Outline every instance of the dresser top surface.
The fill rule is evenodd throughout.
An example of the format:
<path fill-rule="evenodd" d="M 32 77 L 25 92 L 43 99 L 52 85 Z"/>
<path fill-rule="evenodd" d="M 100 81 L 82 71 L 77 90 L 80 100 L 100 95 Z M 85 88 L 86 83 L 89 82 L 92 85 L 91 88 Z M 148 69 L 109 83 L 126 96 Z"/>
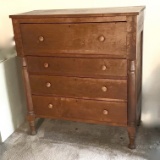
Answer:
<path fill-rule="evenodd" d="M 101 8 L 94 8 L 76 9 L 65 9 L 47 10 L 36 10 L 28 12 L 22 13 L 23 14 L 10 15 L 11 18 L 34 18 L 41 17 L 39 18 L 57 17 L 68 17 L 91 16 L 118 16 L 133 15 L 137 15 L 146 8 L 144 7 L 146 6 L 135 6 L 133 7 L 119 7 Z"/>

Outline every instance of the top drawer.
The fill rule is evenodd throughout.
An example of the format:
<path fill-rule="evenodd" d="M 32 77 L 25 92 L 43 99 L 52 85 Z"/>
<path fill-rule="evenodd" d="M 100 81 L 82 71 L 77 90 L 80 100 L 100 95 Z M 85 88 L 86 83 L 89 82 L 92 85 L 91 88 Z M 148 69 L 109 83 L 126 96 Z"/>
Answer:
<path fill-rule="evenodd" d="M 115 22 L 111 23 L 79 23 L 73 24 L 20 24 L 24 53 L 26 55 L 51 55 L 55 53 L 59 53 L 82 54 L 99 54 L 122 55 L 126 55 L 126 22 Z"/>

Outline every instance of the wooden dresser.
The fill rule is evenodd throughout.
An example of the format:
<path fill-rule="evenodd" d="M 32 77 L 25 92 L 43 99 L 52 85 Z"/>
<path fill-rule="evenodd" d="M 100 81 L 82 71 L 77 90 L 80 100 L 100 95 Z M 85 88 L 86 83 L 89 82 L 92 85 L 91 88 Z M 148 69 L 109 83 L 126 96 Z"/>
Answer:
<path fill-rule="evenodd" d="M 29 122 L 32 134 L 36 134 L 35 123 L 35 118 L 51 118 L 78 121 L 92 123 L 106 124 L 116 126 L 123 126 L 127 128 L 130 142 L 128 148 L 135 149 L 135 139 L 137 126 L 140 122 L 141 105 L 142 61 L 143 28 L 144 10 L 145 6 L 132 7 L 93 9 L 55 10 L 38 10 L 16 15 L 11 15 L 14 31 L 17 53 L 22 60 L 22 64 L 26 94 L 28 106 L 28 113 L 27 118 Z"/>

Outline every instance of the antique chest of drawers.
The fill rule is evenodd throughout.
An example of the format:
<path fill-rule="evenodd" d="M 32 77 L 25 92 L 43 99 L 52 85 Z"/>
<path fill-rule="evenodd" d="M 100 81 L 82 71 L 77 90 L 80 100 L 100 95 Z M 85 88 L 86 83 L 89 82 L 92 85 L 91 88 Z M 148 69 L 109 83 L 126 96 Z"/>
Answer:
<path fill-rule="evenodd" d="M 23 74 L 28 106 L 28 113 L 27 118 L 29 122 L 32 134 L 36 134 L 35 125 L 35 120 L 37 117 L 42 118 L 51 118 L 103 124 L 127 127 L 129 138 L 129 148 L 135 148 L 135 139 L 137 126 L 140 122 L 141 104 L 142 63 L 143 24 L 144 14 L 144 6 L 138 7 L 107 8 L 95 9 L 59 10 L 41 10 L 33 11 L 17 15 L 11 15 L 14 31 L 17 53 L 22 61 Z"/>

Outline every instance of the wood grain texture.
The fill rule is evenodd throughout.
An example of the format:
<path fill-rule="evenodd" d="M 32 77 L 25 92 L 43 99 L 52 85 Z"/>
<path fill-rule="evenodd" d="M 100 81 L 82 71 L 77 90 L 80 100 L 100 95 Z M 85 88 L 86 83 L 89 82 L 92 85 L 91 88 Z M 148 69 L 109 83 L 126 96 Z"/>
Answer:
<path fill-rule="evenodd" d="M 86 120 L 91 120 L 96 122 L 100 122 L 113 123 L 126 125 L 127 119 L 127 105 L 126 103 L 118 102 L 108 102 L 104 101 L 86 100 L 69 98 L 51 97 L 33 96 L 33 104 L 35 109 L 35 113 L 39 116 L 46 116 L 59 118 L 63 117 L 69 119 L 76 119 L 81 120 L 79 119 Z M 51 110 L 48 106 L 49 104 L 53 104 L 53 108 Z M 108 110 L 108 114 L 104 114 L 104 110 Z"/>
<path fill-rule="evenodd" d="M 137 100 L 136 84 L 136 62 L 134 61 L 129 61 L 128 64 L 129 68 L 130 66 L 128 73 L 128 125 L 130 126 L 134 126 L 135 128 L 136 124 L 136 116 Z"/>
<path fill-rule="evenodd" d="M 120 77 L 127 77 L 127 60 L 123 59 L 119 59 L 91 58 L 72 58 L 66 57 L 62 58 L 58 57 L 36 57 L 29 56 L 27 59 L 28 67 L 28 71 L 32 74 L 38 74 L 57 75 L 75 76 L 80 77 L 99 77 L 104 78 L 111 77 L 115 76 L 115 78 Z"/>
<path fill-rule="evenodd" d="M 104 16 L 113 16 L 130 15 L 137 15 L 146 8 L 144 7 L 146 6 L 136 6 L 134 7 L 119 7 L 101 8 L 97 8 L 75 9 L 67 9 L 49 10 L 37 10 L 20 14 L 14 15 L 10 15 L 11 18 L 31 18 L 29 17 L 35 18 L 52 17 L 81 17 L 86 16 L 84 17 L 91 16 L 99 16 L 97 17 Z"/>
<path fill-rule="evenodd" d="M 29 122 L 30 127 L 31 129 L 31 133 L 32 135 L 36 134 L 35 123 L 35 115 L 32 101 L 31 92 L 30 86 L 29 77 L 27 70 L 27 67 L 26 60 L 27 59 L 23 58 L 21 59 L 22 63 L 23 70 L 21 71 L 23 71 L 22 74 L 23 72 L 24 84 L 25 90 L 27 102 L 27 106 L 28 110 L 27 119 Z"/>
<path fill-rule="evenodd" d="M 123 126 L 127 127 L 129 139 L 129 148 L 134 150 L 135 146 L 136 130 L 138 124 L 140 124 L 141 107 L 142 73 L 143 38 L 144 12 L 144 6 L 139 7 L 129 7 L 115 8 L 67 10 L 57 10 L 35 11 L 18 15 L 11 15 L 13 23 L 17 51 L 19 56 L 23 57 L 23 67 L 24 79 L 26 90 L 26 95 L 28 103 L 28 119 L 33 135 L 35 132 L 35 126 L 34 124 L 35 118 L 52 118 L 100 124 L 106 124 L 114 126 Z"/>
<path fill-rule="evenodd" d="M 126 22 L 120 22 L 118 23 L 102 23 L 96 24 L 98 23 L 68 24 L 21 24 L 21 31 L 23 43 L 24 51 L 25 55 L 41 55 L 45 56 L 47 54 L 54 55 L 54 53 L 66 53 L 97 54 L 103 54 L 122 55 L 126 55 Z M 43 41 L 39 41 L 39 37 L 43 37 L 44 39 Z M 103 41 L 99 41 L 101 37 L 105 37 Z"/>
<path fill-rule="evenodd" d="M 135 60 L 136 58 L 136 39 L 137 23 L 137 17 L 135 16 L 128 16 L 127 19 L 127 55 L 129 60 Z"/>
<path fill-rule="evenodd" d="M 30 75 L 30 82 L 31 86 L 32 94 L 41 95 L 51 95 L 66 96 L 73 97 L 90 98 L 105 99 L 103 98 L 116 99 L 122 99 L 126 100 L 127 98 L 127 81 L 125 80 L 118 80 L 100 79 L 84 78 L 70 77 L 58 76 Z M 51 84 L 50 87 L 46 87 L 47 82 Z M 106 91 L 103 91 L 103 87 L 106 87 Z"/>
<path fill-rule="evenodd" d="M 35 18 L 18 18 L 18 22 L 24 24 L 24 23 L 27 24 L 27 23 L 32 24 L 48 24 L 53 23 L 51 24 L 55 23 L 57 24 L 74 23 L 88 23 L 97 22 L 95 23 L 102 22 L 126 22 L 126 16 L 102 16 L 100 17 L 86 17 L 88 18 L 84 17 L 63 17 L 59 18 L 55 17 L 45 17 L 36 19 L 36 20 L 35 22 Z"/>
<path fill-rule="evenodd" d="M 136 131 L 135 133 L 136 127 L 137 103 L 137 97 L 136 84 L 137 86 L 136 79 L 136 43 L 137 37 L 136 39 L 137 33 L 137 16 L 127 16 L 127 46 L 128 64 L 128 99 L 127 97 L 128 103 L 128 127 L 127 127 L 129 139 L 129 143 L 128 147 L 131 149 L 134 149 L 135 147 L 135 137 Z"/>
<path fill-rule="evenodd" d="M 130 144 L 129 142 L 129 148 L 134 149 L 135 147 L 136 127 L 140 124 L 141 112 L 141 96 L 142 76 L 142 48 L 143 20 L 144 14 L 142 11 L 139 16 L 128 16 L 127 19 L 127 45 L 128 65 L 128 132 Z"/>
<path fill-rule="evenodd" d="M 21 35 L 20 30 L 20 24 L 18 20 L 14 19 L 12 19 L 12 23 L 13 27 L 14 37 L 16 49 L 18 56 L 22 56 L 21 57 L 24 55 L 23 51 L 23 47 Z"/>

